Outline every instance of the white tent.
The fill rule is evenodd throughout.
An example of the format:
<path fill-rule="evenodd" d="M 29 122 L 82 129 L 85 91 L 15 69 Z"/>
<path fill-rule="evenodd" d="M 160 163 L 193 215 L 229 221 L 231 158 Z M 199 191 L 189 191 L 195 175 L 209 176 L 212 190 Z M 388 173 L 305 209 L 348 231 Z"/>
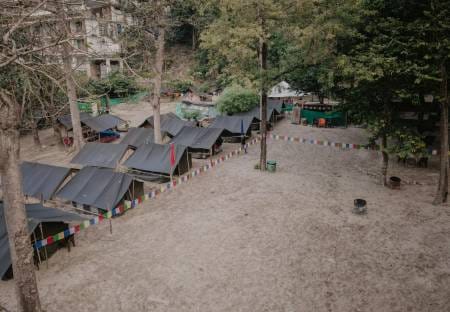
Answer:
<path fill-rule="evenodd" d="M 291 89 L 290 85 L 286 81 L 282 81 L 273 87 L 270 94 L 269 93 L 269 98 L 288 98 L 299 97 L 305 95 L 300 91 L 298 92 L 292 89 Z"/>

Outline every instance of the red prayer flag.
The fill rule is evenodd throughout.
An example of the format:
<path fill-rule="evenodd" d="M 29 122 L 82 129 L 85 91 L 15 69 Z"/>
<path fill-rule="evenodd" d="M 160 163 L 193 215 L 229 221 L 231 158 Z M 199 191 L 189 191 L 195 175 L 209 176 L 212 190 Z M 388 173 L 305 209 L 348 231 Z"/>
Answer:
<path fill-rule="evenodd" d="M 174 167 L 176 162 L 175 157 L 175 147 L 174 143 L 171 143 L 170 146 L 170 163 L 171 167 Z"/>

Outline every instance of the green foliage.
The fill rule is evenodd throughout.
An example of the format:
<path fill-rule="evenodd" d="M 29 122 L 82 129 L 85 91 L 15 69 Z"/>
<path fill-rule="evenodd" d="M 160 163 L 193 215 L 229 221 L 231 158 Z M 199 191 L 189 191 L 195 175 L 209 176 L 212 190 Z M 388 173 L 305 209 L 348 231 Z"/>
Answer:
<path fill-rule="evenodd" d="M 280 68 L 280 58 L 285 54 L 288 47 L 286 39 L 281 34 L 288 32 L 285 21 L 290 14 L 295 15 L 298 1 L 284 0 L 225 0 L 220 2 L 218 16 L 201 35 L 201 48 L 207 51 L 207 56 L 202 55 L 202 61 L 208 60 L 208 67 L 203 66 L 199 72 L 205 74 L 210 78 L 220 79 L 224 83 L 234 83 L 254 88 L 262 85 L 267 86 L 273 84 L 268 77 L 278 75 Z M 269 69 L 261 72 L 259 64 L 259 46 L 262 39 L 269 43 Z"/>
<path fill-rule="evenodd" d="M 243 112 L 248 111 L 258 105 L 259 98 L 257 94 L 252 90 L 248 89 L 235 85 L 225 89 L 223 93 L 220 97 L 217 103 L 217 108 L 220 112 L 229 114 Z"/>
<path fill-rule="evenodd" d="M 197 120 L 199 119 L 201 115 L 200 111 L 196 110 L 189 111 L 185 110 L 182 110 L 183 119 L 184 118 L 188 120 Z"/>
<path fill-rule="evenodd" d="M 87 85 L 87 89 L 91 94 L 98 95 L 108 94 L 112 98 L 127 96 L 136 93 L 139 89 L 134 79 L 130 77 L 126 76 L 119 72 L 114 72 L 107 77 L 103 79 L 97 80 L 90 80 Z"/>
<path fill-rule="evenodd" d="M 198 91 L 201 93 L 208 93 L 214 88 L 214 84 L 208 81 L 209 82 L 205 82 L 198 86 Z"/>
<path fill-rule="evenodd" d="M 174 90 L 176 92 L 185 93 L 190 89 L 193 87 L 193 81 L 189 80 L 173 80 L 168 83 L 168 86 Z"/>
<path fill-rule="evenodd" d="M 401 158 L 407 158 L 411 157 L 416 158 L 425 157 L 427 154 L 426 144 L 423 137 L 417 134 L 413 133 L 408 129 L 401 129 L 396 131 L 392 134 L 392 138 L 396 141 L 389 149 L 389 152 L 396 155 Z"/>

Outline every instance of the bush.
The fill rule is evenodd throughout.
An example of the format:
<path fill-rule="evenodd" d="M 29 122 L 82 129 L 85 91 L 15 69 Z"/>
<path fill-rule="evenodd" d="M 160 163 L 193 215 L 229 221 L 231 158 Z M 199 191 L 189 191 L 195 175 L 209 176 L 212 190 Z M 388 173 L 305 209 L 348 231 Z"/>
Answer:
<path fill-rule="evenodd" d="M 193 85 L 193 82 L 189 80 L 173 80 L 168 83 L 168 86 L 173 89 L 174 92 L 186 93 Z"/>
<path fill-rule="evenodd" d="M 421 136 L 406 129 L 401 129 L 394 132 L 392 136 L 396 143 L 389 148 L 389 152 L 403 159 L 404 158 L 414 157 L 418 158 L 422 157 L 426 157 L 427 153 L 427 147 L 422 137 Z"/>
<path fill-rule="evenodd" d="M 188 111 L 184 110 L 182 113 L 184 118 L 188 120 L 198 120 L 201 116 L 201 115 L 200 111 L 195 110 L 193 111 Z"/>
<path fill-rule="evenodd" d="M 223 93 L 220 97 L 217 103 L 217 109 L 222 113 L 226 113 L 230 114 L 249 111 L 253 108 L 258 105 L 259 98 L 257 94 L 252 90 L 248 89 L 238 86 L 232 86 L 225 89 Z"/>
<path fill-rule="evenodd" d="M 136 82 L 133 78 L 126 76 L 119 72 L 114 72 L 106 78 L 98 80 L 90 80 L 87 87 L 90 92 L 96 95 L 107 94 L 112 98 L 116 98 L 118 97 L 125 96 L 136 93 L 138 89 Z"/>

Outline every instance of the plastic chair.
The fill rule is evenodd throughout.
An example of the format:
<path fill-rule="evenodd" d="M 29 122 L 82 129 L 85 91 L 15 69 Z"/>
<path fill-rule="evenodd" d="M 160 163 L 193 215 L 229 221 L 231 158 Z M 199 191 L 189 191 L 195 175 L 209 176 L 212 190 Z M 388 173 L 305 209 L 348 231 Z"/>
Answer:
<path fill-rule="evenodd" d="M 319 118 L 318 123 L 318 127 L 326 127 L 327 123 L 326 119 L 322 118 Z"/>

